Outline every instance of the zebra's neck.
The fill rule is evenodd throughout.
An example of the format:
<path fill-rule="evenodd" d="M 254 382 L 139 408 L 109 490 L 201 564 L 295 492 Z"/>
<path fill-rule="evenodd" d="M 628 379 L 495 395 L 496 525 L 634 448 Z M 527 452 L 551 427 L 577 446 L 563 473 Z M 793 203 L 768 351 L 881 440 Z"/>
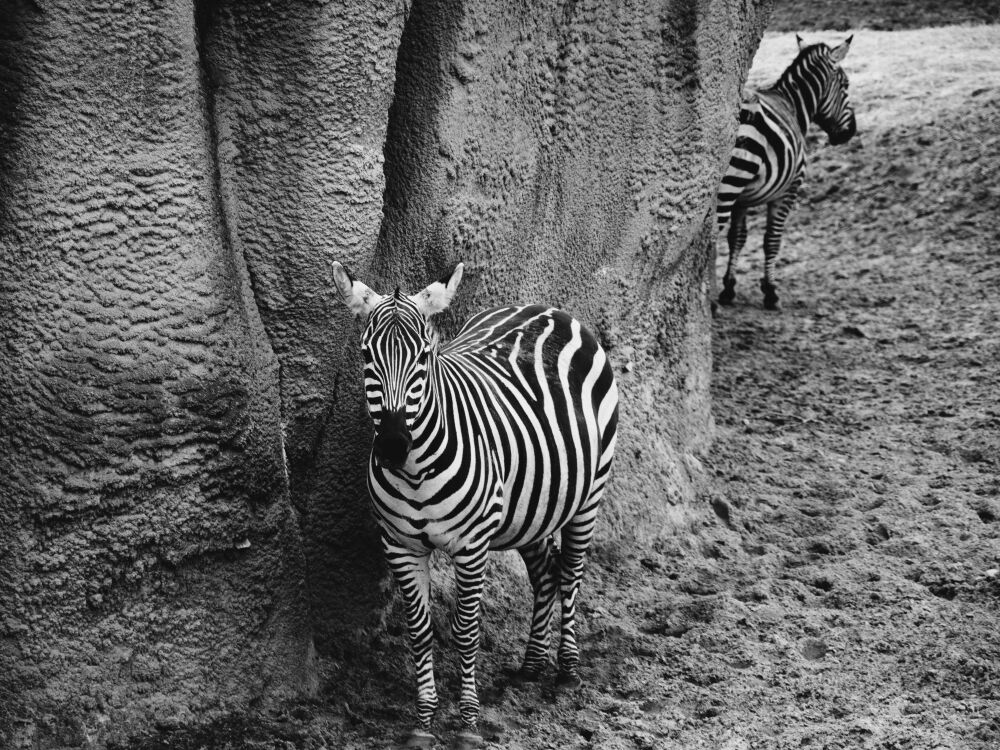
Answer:
<path fill-rule="evenodd" d="M 817 114 L 820 94 L 819 79 L 808 71 L 804 60 L 796 60 L 782 75 L 778 81 L 771 87 L 771 91 L 778 93 L 787 99 L 791 104 L 795 114 L 796 122 L 804 136 L 807 132 L 809 124 Z"/>
<path fill-rule="evenodd" d="M 415 469 L 422 472 L 433 471 L 433 456 L 440 453 L 442 448 L 447 449 L 447 445 L 454 437 L 449 426 L 448 411 L 449 394 L 451 390 L 447 381 L 448 372 L 435 348 L 429 356 L 427 364 L 427 383 L 412 434 L 411 460 L 416 464 Z"/>

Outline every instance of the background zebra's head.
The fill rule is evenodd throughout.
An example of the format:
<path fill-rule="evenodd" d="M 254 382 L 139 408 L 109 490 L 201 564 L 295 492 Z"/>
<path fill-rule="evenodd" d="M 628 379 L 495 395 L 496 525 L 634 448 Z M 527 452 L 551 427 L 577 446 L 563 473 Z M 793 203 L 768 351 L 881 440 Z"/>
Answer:
<path fill-rule="evenodd" d="M 380 466 L 396 470 L 404 464 L 412 443 L 412 430 L 426 392 L 429 359 L 437 343 L 437 335 L 429 318 L 448 307 L 461 280 L 464 266 L 460 262 L 449 277 L 430 284 L 423 291 L 409 296 L 402 294 L 398 287 L 391 295 L 381 295 L 353 277 L 339 262 L 333 262 L 334 279 L 345 305 L 364 322 L 361 341 L 364 364 L 364 384 L 369 413 L 375 426 L 374 454 Z"/>
<path fill-rule="evenodd" d="M 855 113 L 848 100 L 848 79 L 840 64 L 848 52 L 854 35 L 832 48 L 825 44 L 805 45 L 800 36 L 796 37 L 800 51 L 796 60 L 786 73 L 795 71 L 793 75 L 805 98 L 812 98 L 811 107 L 806 104 L 806 111 L 813 111 L 813 121 L 827 133 L 831 145 L 840 145 L 851 139 L 856 133 Z"/>

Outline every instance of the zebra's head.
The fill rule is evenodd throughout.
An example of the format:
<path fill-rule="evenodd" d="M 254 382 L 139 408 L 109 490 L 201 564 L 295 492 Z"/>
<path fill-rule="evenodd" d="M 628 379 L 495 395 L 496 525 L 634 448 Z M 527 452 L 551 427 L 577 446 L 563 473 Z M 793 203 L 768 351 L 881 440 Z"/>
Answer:
<path fill-rule="evenodd" d="M 848 99 L 848 79 L 840 64 L 848 52 L 854 35 L 832 48 L 825 44 L 805 45 L 800 36 L 796 37 L 800 51 L 797 61 L 802 61 L 803 76 L 808 75 L 816 109 L 813 119 L 827 134 L 832 145 L 840 145 L 851 139 L 856 133 L 855 112 Z"/>
<path fill-rule="evenodd" d="M 429 319 L 448 307 L 461 280 L 464 266 L 460 262 L 449 277 L 433 283 L 417 294 L 406 296 L 397 288 L 393 294 L 382 296 L 352 277 L 340 263 L 333 262 L 334 281 L 345 304 L 364 324 L 361 341 L 364 364 L 364 382 L 368 409 L 376 430 L 372 451 L 379 465 L 389 469 L 400 469 L 405 462 L 412 444 L 412 430 L 425 396 L 428 373 L 428 362 L 436 345 L 437 335 Z"/>

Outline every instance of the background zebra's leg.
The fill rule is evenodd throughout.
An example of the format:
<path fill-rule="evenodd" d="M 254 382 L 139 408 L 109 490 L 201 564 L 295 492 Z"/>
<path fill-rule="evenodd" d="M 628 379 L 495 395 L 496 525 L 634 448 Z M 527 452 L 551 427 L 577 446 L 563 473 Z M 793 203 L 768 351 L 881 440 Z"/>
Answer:
<path fill-rule="evenodd" d="M 735 296 L 735 271 L 737 260 L 745 244 L 747 236 L 746 221 L 746 208 L 738 205 L 733 205 L 731 213 L 729 230 L 727 236 L 729 251 L 726 271 L 723 280 L 723 290 L 719 296 L 719 303 L 725 305 L 732 304 Z"/>
<path fill-rule="evenodd" d="M 583 684 L 578 672 L 579 652 L 576 636 L 576 602 L 579 591 L 586 555 L 592 540 L 599 498 L 592 496 L 588 508 L 579 512 L 563 529 L 559 568 L 562 607 L 561 636 L 558 654 L 559 669 L 557 684 L 566 687 L 577 687 Z"/>
<path fill-rule="evenodd" d="M 552 538 L 548 537 L 540 542 L 522 548 L 518 550 L 524 561 L 533 590 L 534 602 L 531 629 L 523 663 L 518 674 L 520 678 L 527 680 L 536 680 L 548 665 L 548 658 L 552 618 L 558 589 L 557 568 L 552 551 Z"/>
<path fill-rule="evenodd" d="M 772 203 L 768 204 L 767 217 L 764 240 L 764 275 L 760 284 L 764 297 L 764 308 L 770 310 L 777 310 L 779 306 L 779 300 L 774 282 L 774 265 L 780 249 L 781 240 L 787 217 L 793 207 L 798 190 L 802 183 L 801 174 L 791 185 L 786 193 Z"/>
<path fill-rule="evenodd" d="M 463 750 L 480 746 L 484 742 L 476 730 L 480 707 L 476 683 L 476 664 L 480 641 L 480 616 L 485 570 L 488 554 L 488 544 L 476 549 L 460 551 L 453 556 L 457 587 L 457 604 L 452 620 L 453 637 L 460 657 L 461 677 L 460 712 L 465 729 L 459 736 L 456 747 Z"/>
<path fill-rule="evenodd" d="M 430 588 L 429 551 L 414 551 L 401 546 L 384 534 L 382 540 L 387 562 L 399 586 L 405 606 L 411 649 L 415 666 L 417 691 L 417 727 L 410 735 L 405 747 L 416 748 L 431 747 L 437 739 L 430 733 L 430 724 L 438 705 L 433 669 L 433 635 L 430 613 Z"/>

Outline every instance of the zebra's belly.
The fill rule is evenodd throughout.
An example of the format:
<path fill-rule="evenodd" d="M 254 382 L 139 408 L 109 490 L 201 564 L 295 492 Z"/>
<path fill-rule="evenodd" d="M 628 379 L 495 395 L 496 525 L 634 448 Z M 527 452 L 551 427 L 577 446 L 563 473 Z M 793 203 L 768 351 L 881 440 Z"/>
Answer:
<path fill-rule="evenodd" d="M 532 490 L 525 487 L 518 491 L 511 481 L 506 482 L 502 518 L 490 546 L 494 549 L 516 549 L 542 540 L 557 532 L 576 515 L 590 494 L 594 481 L 594 476 L 576 476 L 572 491 L 561 485 L 544 484 Z"/>
<path fill-rule="evenodd" d="M 502 550 L 518 549 L 540 541 L 558 532 L 580 508 L 583 498 L 575 502 L 562 506 L 564 513 L 545 524 L 522 523 L 523 519 L 517 519 L 513 525 L 505 532 L 494 537 L 490 545 L 491 549 Z"/>
<path fill-rule="evenodd" d="M 750 182 L 737 199 L 736 204 L 750 208 L 765 205 L 775 200 L 786 192 L 794 179 L 794 173 L 779 175 L 762 175 Z"/>

